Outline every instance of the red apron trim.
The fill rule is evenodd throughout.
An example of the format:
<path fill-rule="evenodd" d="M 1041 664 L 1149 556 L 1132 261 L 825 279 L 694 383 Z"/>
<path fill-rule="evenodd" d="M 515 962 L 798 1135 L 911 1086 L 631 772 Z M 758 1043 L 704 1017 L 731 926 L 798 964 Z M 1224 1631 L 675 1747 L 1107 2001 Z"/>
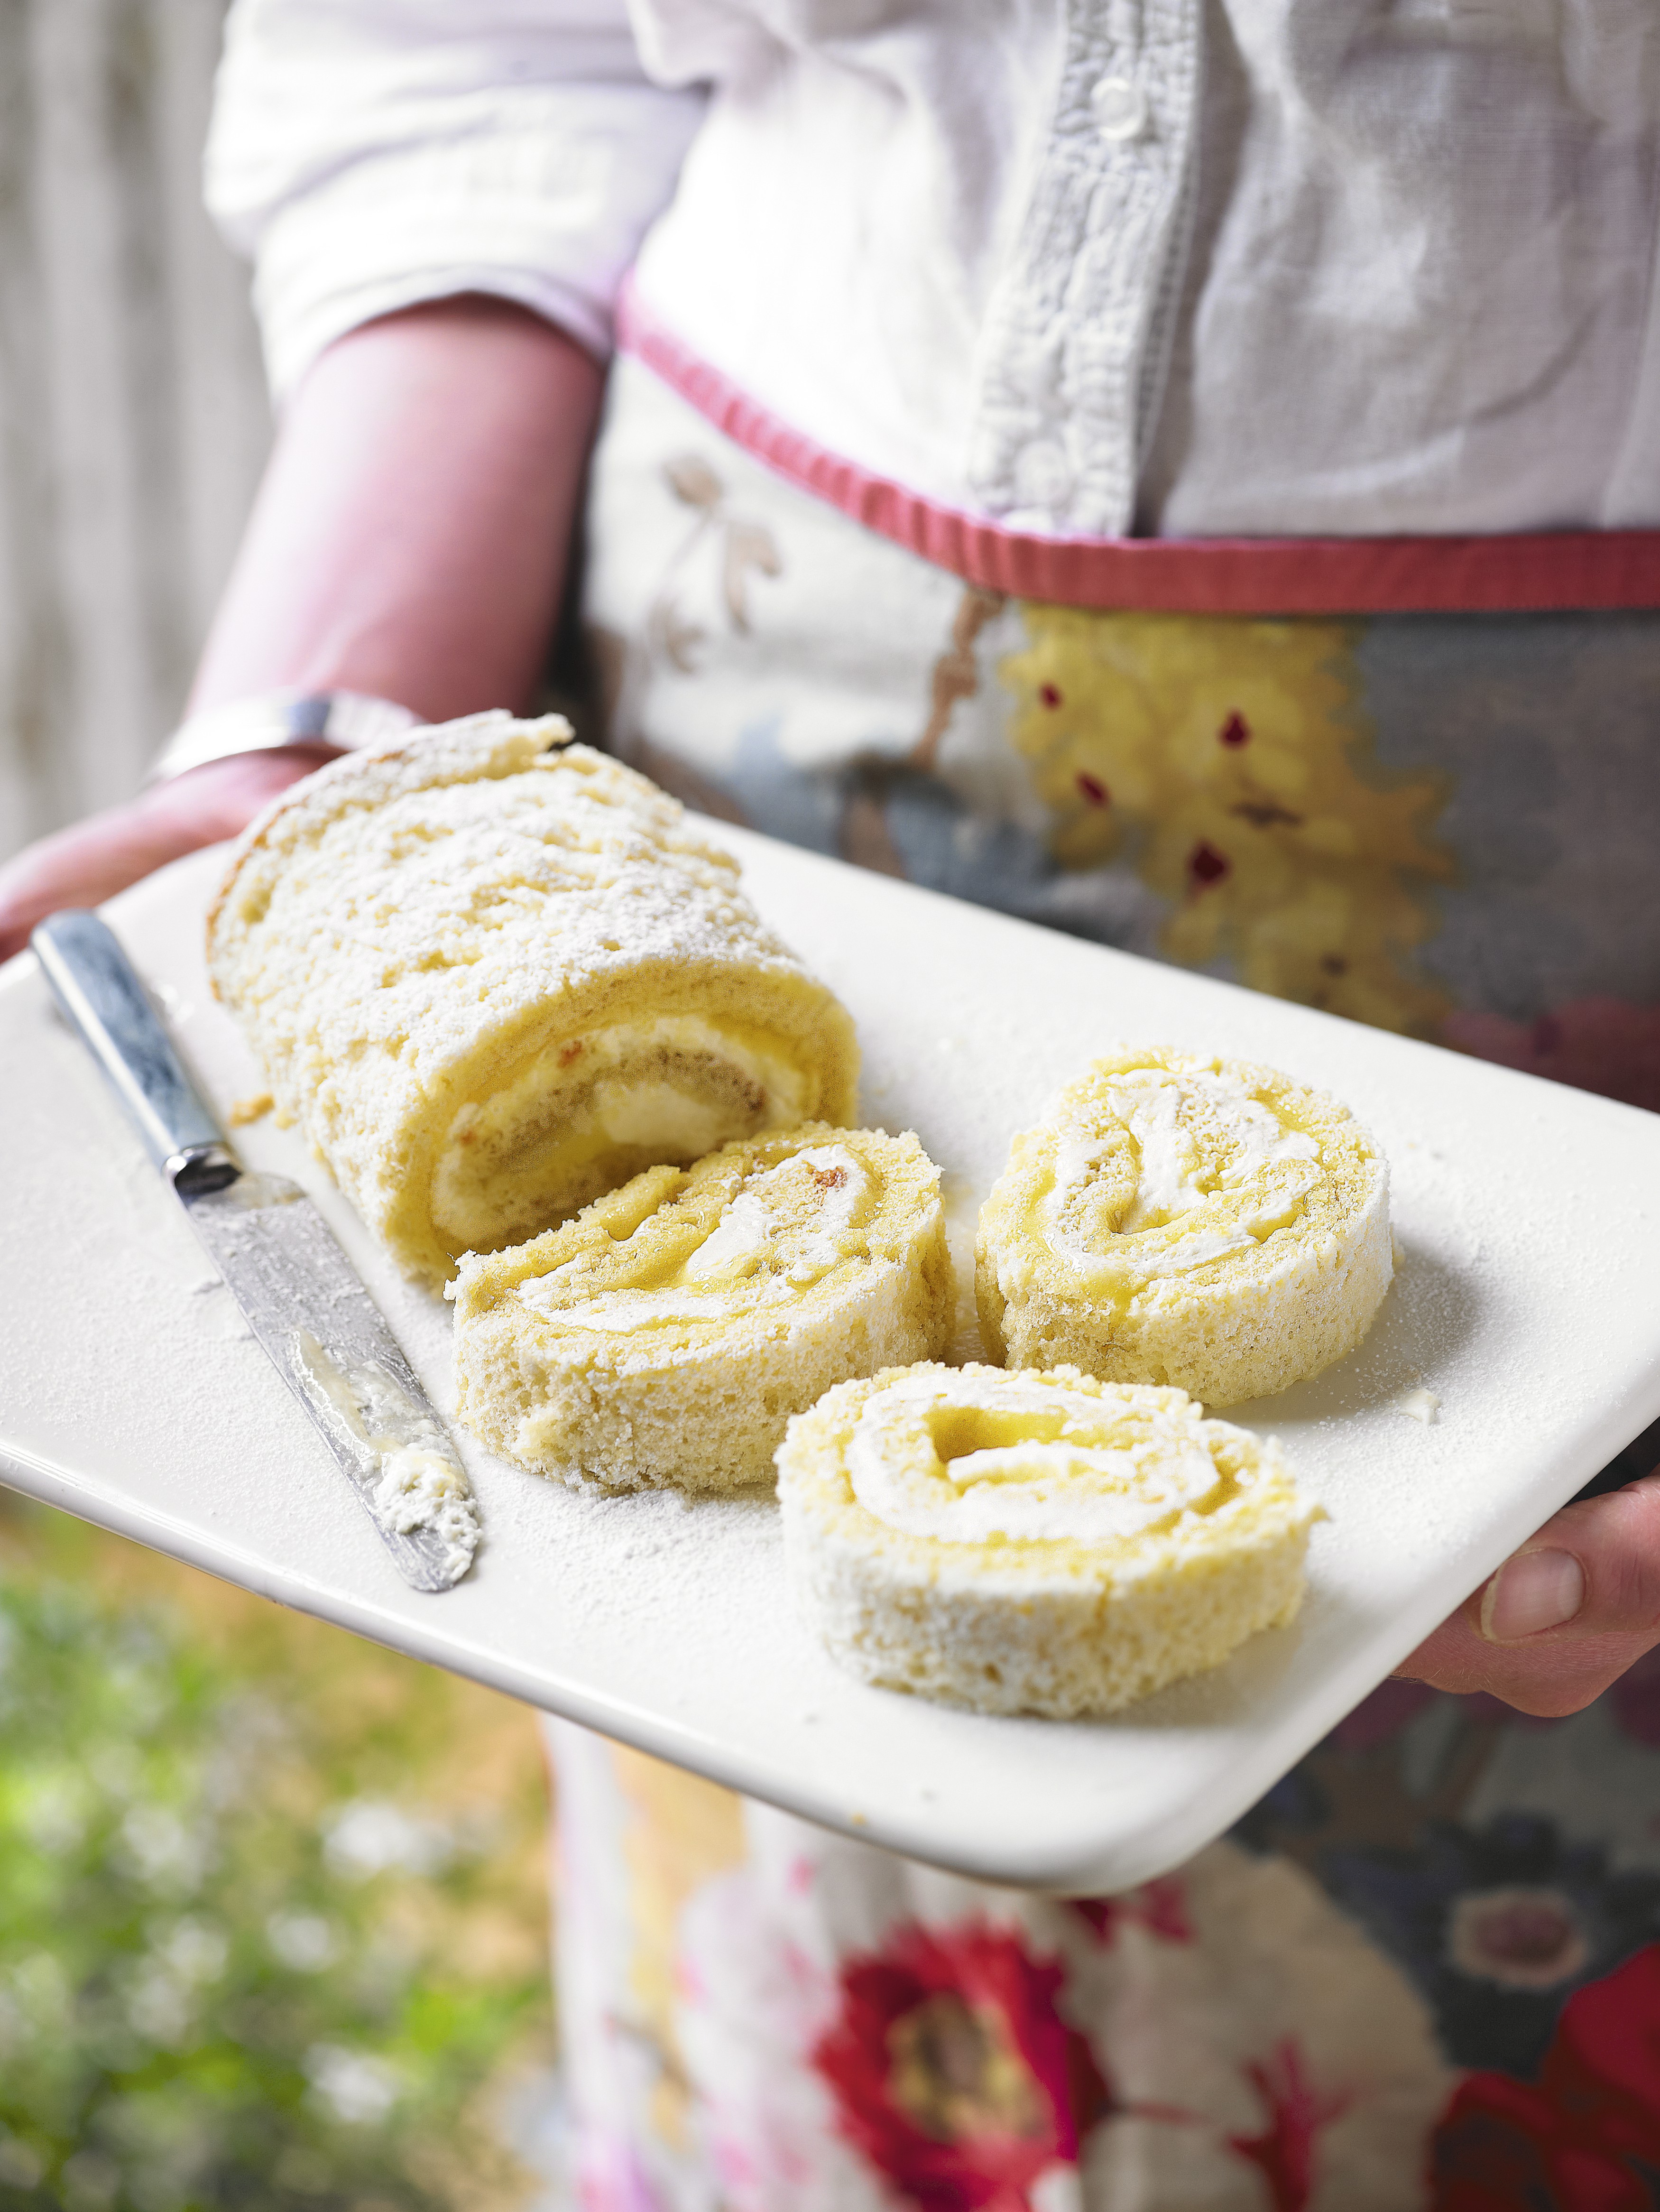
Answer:
<path fill-rule="evenodd" d="M 1423 611 L 1504 611 L 1660 608 L 1660 530 L 1565 531 L 1481 536 L 1188 539 L 1050 538 L 1011 531 L 932 501 L 832 453 L 779 419 L 654 320 L 628 284 L 617 304 L 619 345 L 649 367 L 726 435 L 787 480 L 827 501 L 848 517 L 972 584 L 1021 599 L 1097 608 L 1233 615 L 1334 615 Z"/>

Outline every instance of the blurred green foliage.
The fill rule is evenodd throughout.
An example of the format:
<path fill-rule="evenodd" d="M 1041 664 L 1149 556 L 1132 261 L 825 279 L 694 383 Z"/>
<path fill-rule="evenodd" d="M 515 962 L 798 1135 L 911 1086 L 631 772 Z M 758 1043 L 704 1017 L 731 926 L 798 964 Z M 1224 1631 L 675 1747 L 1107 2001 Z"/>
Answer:
<path fill-rule="evenodd" d="M 502 1869 L 542 1816 L 536 1775 L 438 1807 L 414 1797 L 462 1698 L 485 1694 L 229 1593 L 222 1602 L 269 1613 L 280 1630 L 228 1636 L 64 1569 L 62 1556 L 0 1573 L 0 2206 L 81 2212 L 215 2212 L 243 2206 L 313 2212 L 407 2212 L 514 2201 L 525 2180 L 490 2150 L 479 2089 L 545 2019 L 548 1990 L 538 1929 L 518 1942 Z M 78 1532 L 57 1544 L 72 1551 L 117 1541 Z M 328 1674 L 333 1699 L 310 1695 L 320 1668 Z"/>

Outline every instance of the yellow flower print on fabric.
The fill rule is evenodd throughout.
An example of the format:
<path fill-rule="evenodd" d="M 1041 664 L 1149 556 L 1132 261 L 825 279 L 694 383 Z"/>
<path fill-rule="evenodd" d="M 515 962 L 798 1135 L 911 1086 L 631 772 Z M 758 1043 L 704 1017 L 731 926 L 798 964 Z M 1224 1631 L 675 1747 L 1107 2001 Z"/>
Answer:
<path fill-rule="evenodd" d="M 1427 885 L 1452 874 L 1452 861 L 1429 827 L 1450 793 L 1450 779 L 1433 773 L 1394 776 L 1377 764 L 1354 656 L 1359 625 L 1314 620 L 1275 621 L 1095 611 L 1027 603 L 1021 610 L 1029 644 L 1000 663 L 999 674 L 1017 702 L 1009 733 L 1055 818 L 1052 848 L 1063 866 L 1081 870 L 1120 855 L 1172 907 L 1160 949 L 1183 965 L 1227 960 L 1248 986 L 1390 1029 L 1433 1034 L 1451 1000 L 1416 973 L 1412 954 L 1436 927 Z"/>

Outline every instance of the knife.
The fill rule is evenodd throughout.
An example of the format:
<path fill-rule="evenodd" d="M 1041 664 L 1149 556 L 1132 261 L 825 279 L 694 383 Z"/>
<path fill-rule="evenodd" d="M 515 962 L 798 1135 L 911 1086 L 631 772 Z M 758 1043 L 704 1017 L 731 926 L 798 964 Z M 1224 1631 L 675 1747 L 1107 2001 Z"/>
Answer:
<path fill-rule="evenodd" d="M 58 1005 L 93 1054 L 257 1340 L 323 1436 L 408 1583 L 422 1592 L 446 1590 L 468 1571 L 482 1532 L 478 1509 L 455 1446 L 388 1326 L 312 1201 L 291 1181 L 244 1168 L 190 1078 L 114 934 L 94 913 L 67 910 L 36 928 L 31 942 Z"/>

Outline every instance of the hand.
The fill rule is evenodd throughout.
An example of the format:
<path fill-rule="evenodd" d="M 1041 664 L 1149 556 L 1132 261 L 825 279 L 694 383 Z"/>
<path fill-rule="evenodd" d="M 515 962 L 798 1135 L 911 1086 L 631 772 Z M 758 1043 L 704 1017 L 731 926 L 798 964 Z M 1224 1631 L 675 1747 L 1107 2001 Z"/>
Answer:
<path fill-rule="evenodd" d="M 308 744 L 245 754 L 209 763 L 145 792 L 134 800 L 97 815 L 33 843 L 0 868 L 0 960 L 23 950 L 34 927 L 47 915 L 66 907 L 93 907 L 171 860 L 239 832 L 260 809 L 288 786 L 333 756 L 338 748 Z"/>
<path fill-rule="evenodd" d="M 1557 1514 L 1396 1671 L 1447 1692 L 1487 1692 L 1524 1712 L 1552 1717 L 1574 1712 L 1589 1704 L 1660 1640 L 1660 1470 L 1622 1489 L 1571 1504 Z"/>

